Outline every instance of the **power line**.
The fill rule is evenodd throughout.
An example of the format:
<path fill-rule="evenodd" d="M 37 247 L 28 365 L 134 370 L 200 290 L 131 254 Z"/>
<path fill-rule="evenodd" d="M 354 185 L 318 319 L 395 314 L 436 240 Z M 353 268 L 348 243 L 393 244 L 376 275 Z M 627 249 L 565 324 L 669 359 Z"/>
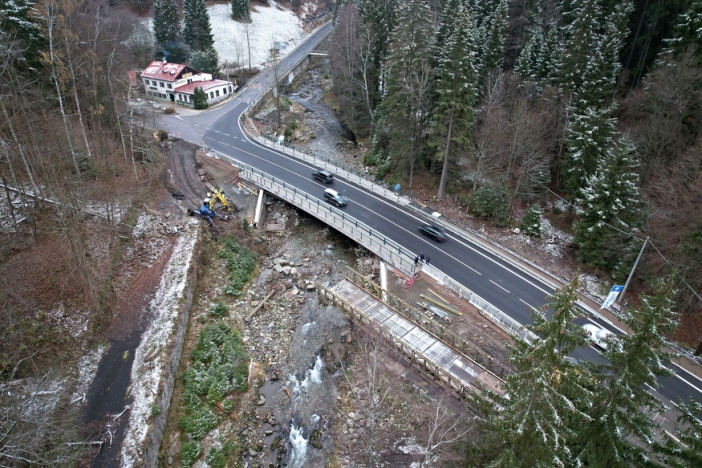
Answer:
<path fill-rule="evenodd" d="M 650 239 L 648 241 L 653 247 L 658 254 L 671 269 L 675 274 L 687 287 L 698 300 L 702 303 L 702 298 L 682 276 L 677 270 L 660 251 Z M 626 232 L 608 223 L 601 221 L 602 224 L 626 236 L 644 243 L 644 239 L 637 236 L 631 233 Z M 538 181 L 537 182 L 541 185 L 549 192 L 567 205 L 571 207 L 575 210 L 577 209 L 576 205 L 566 200 L 542 183 Z"/>
<path fill-rule="evenodd" d="M 652 246 L 665 262 L 673 271 L 676 275 L 702 303 L 702 298 L 692 287 L 677 271 L 674 267 L 664 256 L 649 238 L 649 242 Z"/>

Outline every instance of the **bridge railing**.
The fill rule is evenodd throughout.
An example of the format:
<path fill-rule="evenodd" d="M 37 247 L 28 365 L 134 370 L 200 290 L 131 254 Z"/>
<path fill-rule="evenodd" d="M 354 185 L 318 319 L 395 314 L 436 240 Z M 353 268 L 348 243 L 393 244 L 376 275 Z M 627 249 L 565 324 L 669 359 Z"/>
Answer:
<path fill-rule="evenodd" d="M 376 254 L 392 267 L 409 276 L 413 276 L 415 272 L 415 254 L 361 222 L 315 197 L 262 171 L 222 153 L 211 151 L 214 156 L 227 160 L 239 169 L 241 177 L 270 192 L 276 196 L 316 217 Z M 480 313 L 511 335 L 530 342 L 537 336 L 506 314 L 431 265 L 422 265 L 423 271 L 458 294 L 479 309 Z"/>
<path fill-rule="evenodd" d="M 410 365 L 414 365 L 437 382 L 445 386 L 460 398 L 467 398 L 469 393 L 477 391 L 477 387 L 471 384 L 466 384 L 449 373 L 441 366 L 425 356 L 419 353 L 400 338 L 396 337 L 388 330 L 378 324 L 362 310 L 355 307 L 324 285 L 318 284 L 318 294 L 322 301 L 328 302 L 350 316 L 352 320 L 362 325 L 370 327 L 382 336 L 396 348 L 404 358 L 408 360 Z"/>
<path fill-rule="evenodd" d="M 387 291 L 382 290 L 380 285 L 365 277 L 355 270 L 348 268 L 346 279 L 387 305 L 398 313 L 472 361 L 492 373 L 497 377 L 502 378 L 513 371 L 499 361 L 500 360 L 470 341 L 465 339 L 434 320 L 428 319 L 426 315 L 400 298 Z"/>
<path fill-rule="evenodd" d="M 467 300 L 478 309 L 481 314 L 509 334 L 522 340 L 531 343 L 537 338 L 535 334 L 494 306 L 464 286 L 431 265 L 423 265 L 421 270 L 463 298 Z"/>
<path fill-rule="evenodd" d="M 324 169 L 371 190 L 387 198 L 392 198 L 402 201 L 406 204 L 411 202 L 413 198 L 413 194 L 372 177 L 367 173 L 329 158 L 321 155 L 309 149 L 301 147 L 285 141 L 280 141 L 272 135 L 261 133 L 259 136 L 250 135 L 264 145 L 275 149 L 289 155 L 310 163 L 322 169 Z"/>
<path fill-rule="evenodd" d="M 276 196 L 316 217 L 328 225 L 339 231 L 376 254 L 394 268 L 410 276 L 414 273 L 414 262 L 415 254 L 375 230 L 371 227 L 361 222 L 315 197 L 273 176 L 224 154 L 212 151 L 213 156 L 227 160 L 238 168 L 240 177 L 249 181 L 261 188 L 270 192 Z"/>

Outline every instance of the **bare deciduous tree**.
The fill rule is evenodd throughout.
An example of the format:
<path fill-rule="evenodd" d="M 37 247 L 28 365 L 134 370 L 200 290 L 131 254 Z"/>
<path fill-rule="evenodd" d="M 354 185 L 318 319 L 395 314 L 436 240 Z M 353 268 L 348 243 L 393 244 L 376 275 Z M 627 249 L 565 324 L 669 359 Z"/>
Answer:
<path fill-rule="evenodd" d="M 363 402 L 358 408 L 358 417 L 365 422 L 360 431 L 360 441 L 361 447 L 352 447 L 351 450 L 361 450 L 369 466 L 375 466 L 381 455 L 380 450 L 384 440 L 394 433 L 396 429 L 393 425 L 386 423 L 386 419 L 397 409 L 398 404 L 394 399 L 394 386 L 386 371 L 384 360 L 393 359 L 393 353 L 387 346 L 385 339 L 378 330 L 369 326 L 360 328 L 359 351 L 358 360 L 354 365 L 354 383 L 349 382 L 351 389 L 355 394 L 355 398 Z M 348 378 L 347 371 L 343 374 Z"/>
<path fill-rule="evenodd" d="M 78 435 L 75 421 L 76 415 L 70 406 L 66 392 L 66 380 L 60 378 L 55 372 L 49 371 L 39 376 L 15 380 L 11 378 L 8 382 L 0 384 L 0 461 L 4 467 L 36 466 L 41 467 L 73 466 L 81 456 L 85 443 Z"/>
<path fill-rule="evenodd" d="M 471 424 L 474 419 L 463 414 L 455 414 L 440 402 L 437 402 L 433 419 L 428 422 L 427 429 L 427 439 L 424 448 L 425 457 L 421 465 L 423 467 L 430 467 L 432 462 L 438 459 L 445 449 L 453 446 L 464 439 L 464 438 L 472 429 L 475 424 Z"/>

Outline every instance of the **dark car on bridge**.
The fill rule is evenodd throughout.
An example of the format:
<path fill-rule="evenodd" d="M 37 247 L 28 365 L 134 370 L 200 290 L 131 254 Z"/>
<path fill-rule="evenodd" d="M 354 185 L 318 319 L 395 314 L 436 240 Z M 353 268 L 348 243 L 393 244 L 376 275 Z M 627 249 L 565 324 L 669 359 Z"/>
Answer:
<path fill-rule="evenodd" d="M 423 224 L 419 226 L 419 231 L 423 234 L 439 242 L 443 242 L 447 239 L 446 235 L 442 229 L 436 226 L 427 224 Z"/>
<path fill-rule="evenodd" d="M 324 183 L 332 183 L 333 181 L 333 174 L 328 171 L 324 170 L 317 170 L 312 173 L 313 177 L 323 182 Z"/>
<path fill-rule="evenodd" d="M 330 189 L 326 189 L 324 192 L 324 197 L 326 201 L 339 207 L 347 206 L 347 199 L 338 192 L 334 190 Z"/>

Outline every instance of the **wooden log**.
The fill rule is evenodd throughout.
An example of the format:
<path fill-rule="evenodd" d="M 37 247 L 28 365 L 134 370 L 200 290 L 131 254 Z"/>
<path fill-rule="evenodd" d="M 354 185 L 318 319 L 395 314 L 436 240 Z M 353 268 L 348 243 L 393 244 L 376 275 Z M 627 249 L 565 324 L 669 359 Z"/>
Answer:
<path fill-rule="evenodd" d="M 420 294 L 420 297 L 441 308 L 456 315 L 461 316 L 462 314 L 454 309 L 430 298 L 429 298 L 422 294 Z"/>
<path fill-rule="evenodd" d="M 271 297 L 275 294 L 276 290 L 277 289 L 273 289 L 265 298 L 264 300 L 260 302 L 258 306 L 246 317 L 245 321 L 247 321 L 247 322 L 257 313 L 259 309 L 263 307 Z"/>
<path fill-rule="evenodd" d="M 429 287 L 428 291 L 437 297 L 446 304 L 449 305 L 450 305 L 450 303 L 437 293 L 430 288 Z"/>

